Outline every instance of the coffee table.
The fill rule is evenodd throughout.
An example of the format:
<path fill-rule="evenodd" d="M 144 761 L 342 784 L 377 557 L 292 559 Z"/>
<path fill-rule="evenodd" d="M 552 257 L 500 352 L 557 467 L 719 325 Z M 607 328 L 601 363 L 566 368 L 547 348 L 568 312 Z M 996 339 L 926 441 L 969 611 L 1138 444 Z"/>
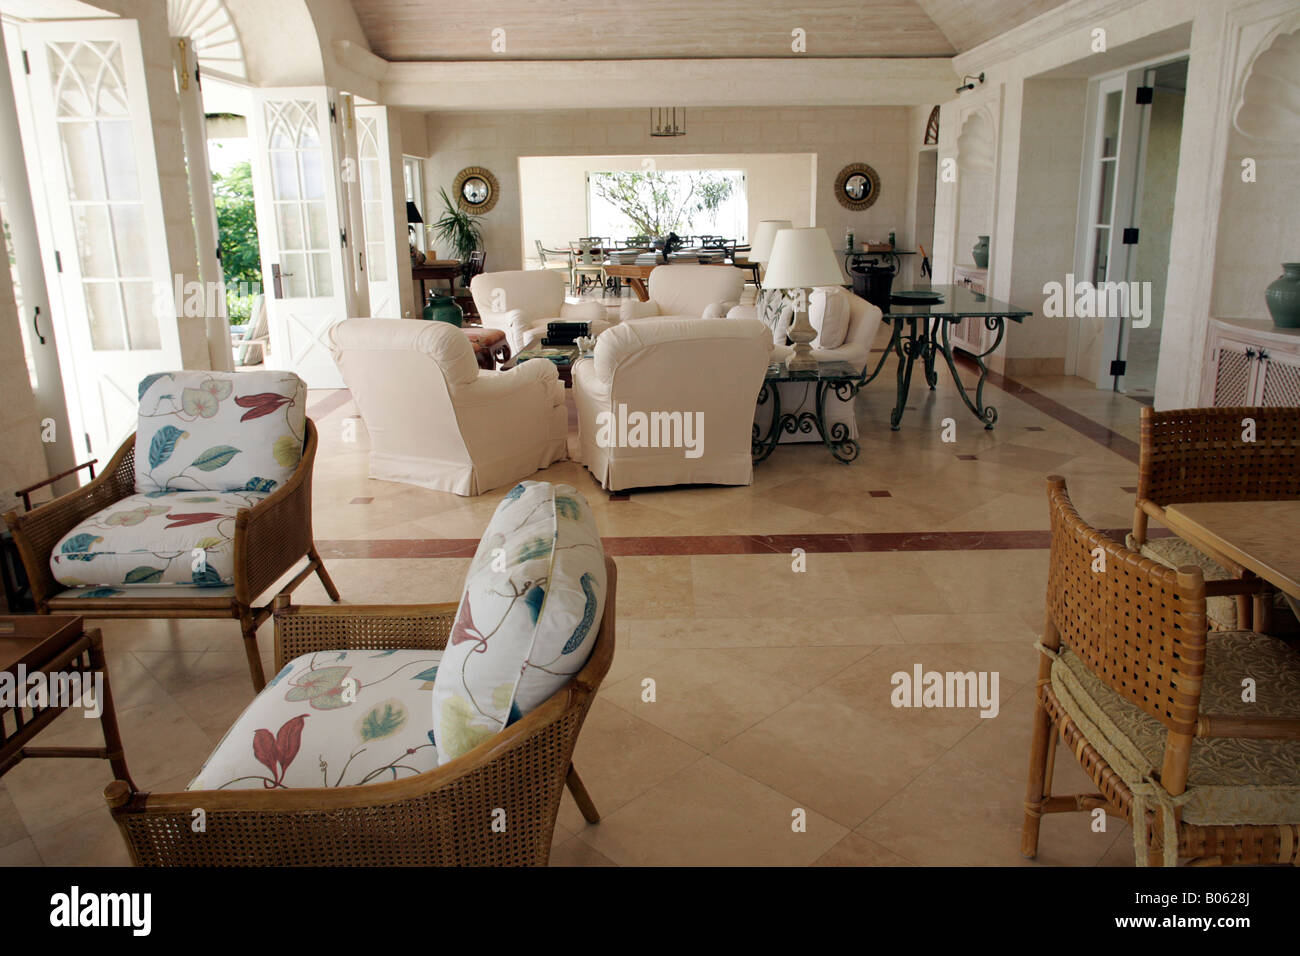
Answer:
<path fill-rule="evenodd" d="M 546 359 L 552 362 L 556 367 L 560 378 L 566 388 L 572 387 L 572 365 L 580 357 L 581 351 L 577 345 L 564 347 L 560 346 L 534 346 L 524 349 L 515 357 L 514 365 L 527 361 L 541 359 Z"/>
<path fill-rule="evenodd" d="M 116 779 L 130 781 L 115 713 L 99 629 L 83 630 L 83 618 L 71 615 L 0 616 L 0 673 L 5 673 L 0 690 L 13 692 L 0 695 L 0 777 L 26 758 L 96 758 L 108 760 Z M 72 709 L 78 703 L 54 692 L 72 674 L 82 682 L 102 677 L 102 687 L 97 688 L 104 747 L 30 747 L 27 743 L 66 710 Z M 48 688 L 44 697 L 29 705 L 27 691 L 33 688 L 34 675 Z"/>
<path fill-rule="evenodd" d="M 849 437 L 849 427 L 841 421 L 828 425 L 826 418 L 826 402 L 832 393 L 841 401 L 851 401 L 862 386 L 863 373 L 852 364 L 841 361 L 822 361 L 816 370 L 790 371 L 784 363 L 776 362 L 770 365 L 757 399 L 758 407 L 770 401 L 773 407 L 772 421 L 766 432 L 761 434 L 757 422 L 753 427 L 751 454 L 754 463 L 761 462 L 771 455 L 779 442 L 782 432 L 812 434 L 814 430 L 837 461 L 848 465 L 860 454 L 859 442 Z M 802 382 L 815 387 L 814 410 L 795 413 L 781 411 L 779 383 Z"/>

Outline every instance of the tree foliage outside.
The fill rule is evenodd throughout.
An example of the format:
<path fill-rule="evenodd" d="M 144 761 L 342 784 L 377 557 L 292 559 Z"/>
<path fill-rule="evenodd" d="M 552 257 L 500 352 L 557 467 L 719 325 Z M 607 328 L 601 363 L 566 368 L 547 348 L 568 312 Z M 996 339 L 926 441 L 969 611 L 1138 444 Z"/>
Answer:
<path fill-rule="evenodd" d="M 590 183 L 593 194 L 611 205 L 627 219 L 639 235 L 662 237 L 671 233 L 696 234 L 713 230 L 716 216 L 726 200 L 740 193 L 741 172 L 724 170 L 678 171 L 649 170 L 590 173 Z"/>
<path fill-rule="evenodd" d="M 238 325 L 248 321 L 254 296 L 261 291 L 262 278 L 250 162 L 235 164 L 225 175 L 213 173 L 213 192 L 217 216 L 228 312 L 231 323 Z"/>

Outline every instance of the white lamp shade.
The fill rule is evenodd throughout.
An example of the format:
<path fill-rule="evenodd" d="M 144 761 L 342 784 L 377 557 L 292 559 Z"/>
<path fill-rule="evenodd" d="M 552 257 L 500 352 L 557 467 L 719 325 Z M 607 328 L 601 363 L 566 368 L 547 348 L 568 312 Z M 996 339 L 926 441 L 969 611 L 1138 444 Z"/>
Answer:
<path fill-rule="evenodd" d="M 793 228 L 790 220 L 763 220 L 758 223 L 755 234 L 751 241 L 749 260 L 766 264 L 768 261 L 775 237 L 779 230 Z"/>
<path fill-rule="evenodd" d="M 824 228 L 787 228 L 778 233 L 772 247 L 763 281 L 764 288 L 794 289 L 841 285 L 843 279 L 839 263 L 828 235 Z"/>

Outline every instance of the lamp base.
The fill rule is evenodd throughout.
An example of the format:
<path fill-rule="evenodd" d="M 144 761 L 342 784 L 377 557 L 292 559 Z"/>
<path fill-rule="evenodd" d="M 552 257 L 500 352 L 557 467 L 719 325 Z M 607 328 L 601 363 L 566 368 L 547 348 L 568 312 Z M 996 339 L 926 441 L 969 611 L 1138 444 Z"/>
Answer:
<path fill-rule="evenodd" d="M 786 368 L 791 371 L 816 371 L 819 366 L 818 360 L 812 355 L 810 343 L 818 334 L 809 322 L 806 309 L 795 310 L 794 320 L 788 332 L 788 337 L 793 343 L 794 352 L 785 361 Z"/>

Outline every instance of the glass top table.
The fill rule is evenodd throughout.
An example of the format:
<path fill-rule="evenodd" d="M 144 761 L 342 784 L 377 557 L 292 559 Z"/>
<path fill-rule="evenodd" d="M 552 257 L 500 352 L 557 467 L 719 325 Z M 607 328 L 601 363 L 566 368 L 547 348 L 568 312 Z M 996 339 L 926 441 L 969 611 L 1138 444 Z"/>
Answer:
<path fill-rule="evenodd" d="M 1000 346 L 1005 334 L 1006 321 L 1021 322 L 1033 312 L 976 292 L 965 286 L 936 284 L 894 291 L 888 311 L 883 312 L 882 320 L 892 325 L 891 338 L 874 370 L 864 374 L 856 386 L 863 387 L 878 376 L 892 352 L 898 357 L 896 404 L 891 415 L 891 429 L 898 431 L 905 407 L 915 360 L 922 359 L 927 384 L 932 390 L 937 386 L 936 357 L 942 355 L 960 396 L 967 408 L 990 430 L 998 420 L 996 407 L 984 403 L 983 390 L 989 372 L 984 360 Z M 953 325 L 968 319 L 980 319 L 986 329 L 995 333 L 992 344 L 981 353 L 967 353 L 979 369 L 979 378 L 972 397 L 958 375 L 951 336 Z M 937 302 L 906 302 L 898 293 L 929 292 L 940 298 Z"/>

